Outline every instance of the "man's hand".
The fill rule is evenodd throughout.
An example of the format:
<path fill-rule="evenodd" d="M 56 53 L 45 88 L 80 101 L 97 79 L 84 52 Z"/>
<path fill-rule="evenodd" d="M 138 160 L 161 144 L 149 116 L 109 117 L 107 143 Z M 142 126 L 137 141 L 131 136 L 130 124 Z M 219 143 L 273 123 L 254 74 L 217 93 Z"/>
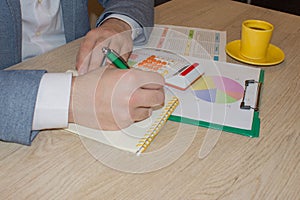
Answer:
<path fill-rule="evenodd" d="M 78 70 L 79 75 L 84 74 L 99 67 L 104 57 L 102 50 L 103 47 L 108 47 L 114 50 L 122 56 L 126 61 L 129 56 L 133 46 L 133 42 L 131 36 L 132 31 L 130 26 L 125 22 L 121 20 L 113 18 L 109 18 L 102 25 L 94 29 L 87 33 L 83 42 L 80 47 L 79 51 L 77 55 L 76 65 L 76 69 Z"/>
<path fill-rule="evenodd" d="M 84 75 L 73 78 L 71 99 L 69 113 L 69 122 L 74 122 L 81 125 L 96 129 L 109 130 L 116 130 L 128 127 L 129 126 L 136 121 L 139 121 L 149 117 L 153 109 L 164 103 L 164 92 L 163 88 L 164 84 L 164 78 L 157 73 L 138 70 L 134 69 L 124 70 L 113 68 L 102 67 L 95 70 Z"/>

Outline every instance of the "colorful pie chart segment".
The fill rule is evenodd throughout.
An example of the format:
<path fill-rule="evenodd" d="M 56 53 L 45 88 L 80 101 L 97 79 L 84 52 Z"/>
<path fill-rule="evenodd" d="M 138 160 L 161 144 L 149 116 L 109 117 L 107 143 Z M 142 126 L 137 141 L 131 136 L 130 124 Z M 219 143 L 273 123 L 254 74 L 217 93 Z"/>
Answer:
<path fill-rule="evenodd" d="M 231 79 L 225 77 L 219 76 L 203 76 L 203 77 L 196 81 L 191 87 L 194 92 L 196 97 L 202 100 L 213 103 L 225 104 L 226 103 L 233 103 L 243 98 L 244 90 L 243 86 L 237 82 Z"/>

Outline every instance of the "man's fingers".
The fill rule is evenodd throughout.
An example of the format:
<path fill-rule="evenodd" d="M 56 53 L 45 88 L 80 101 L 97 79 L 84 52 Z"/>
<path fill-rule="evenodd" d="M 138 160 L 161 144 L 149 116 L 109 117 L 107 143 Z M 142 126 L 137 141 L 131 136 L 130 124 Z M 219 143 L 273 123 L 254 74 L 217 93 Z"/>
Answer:
<path fill-rule="evenodd" d="M 80 46 L 80 50 L 79 51 L 76 58 L 76 69 L 77 69 L 79 74 L 81 75 L 87 72 L 88 72 L 91 56 L 91 52 L 95 45 L 94 41 L 88 38 L 86 38 Z"/>
<path fill-rule="evenodd" d="M 116 52 L 126 61 L 128 61 L 128 59 L 131 53 L 132 49 L 132 42 L 129 41 L 125 42 L 121 40 L 125 38 L 120 38 L 114 37 L 114 39 L 110 45 L 109 48 L 114 50 Z"/>
<path fill-rule="evenodd" d="M 129 53 L 122 53 L 120 54 L 122 58 L 126 61 L 128 61 L 129 57 L 131 53 L 132 52 L 127 52 Z"/>
<path fill-rule="evenodd" d="M 102 65 L 102 63 L 104 56 L 102 52 L 102 47 L 108 47 L 115 50 L 117 52 L 127 61 L 133 46 L 133 42 L 131 36 L 131 31 L 130 26 L 126 23 L 120 20 L 111 18 L 105 21 L 101 26 L 91 30 L 86 34 L 85 38 L 80 47 L 79 51 L 77 55 L 76 66 L 76 70 L 77 68 L 79 74 L 82 75 L 97 68 Z"/>
<path fill-rule="evenodd" d="M 163 105 L 165 96 L 164 93 L 164 89 L 162 88 L 156 90 L 152 89 L 145 89 L 139 88 L 138 90 L 134 92 L 131 98 L 129 103 L 130 105 L 134 105 L 136 107 L 155 108 L 156 108 Z"/>
<path fill-rule="evenodd" d="M 88 70 L 90 71 L 95 69 L 101 66 L 102 62 L 104 59 L 105 58 L 103 53 L 102 50 L 102 45 L 98 44 L 96 48 L 94 48 L 90 57 L 90 62 Z"/>
<path fill-rule="evenodd" d="M 139 79 L 139 80 L 140 85 L 138 86 L 144 89 L 158 89 L 163 88 L 164 84 L 165 86 L 165 81 L 163 77 L 158 73 L 154 72 L 147 72 L 139 70 L 135 70 L 137 71 L 134 73 L 139 73 L 136 75 Z"/>
<path fill-rule="evenodd" d="M 152 108 L 148 108 L 138 107 L 140 108 L 136 108 L 131 112 L 130 113 L 131 117 L 133 121 L 134 122 L 141 121 L 145 119 L 146 119 L 151 116 L 152 112 Z"/>

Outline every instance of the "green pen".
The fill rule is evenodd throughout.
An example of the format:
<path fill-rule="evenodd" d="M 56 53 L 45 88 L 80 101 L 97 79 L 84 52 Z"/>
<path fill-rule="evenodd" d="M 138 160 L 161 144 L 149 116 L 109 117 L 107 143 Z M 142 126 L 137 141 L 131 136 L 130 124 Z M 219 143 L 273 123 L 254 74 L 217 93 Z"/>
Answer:
<path fill-rule="evenodd" d="M 121 69 L 128 69 L 130 68 L 124 59 L 113 50 L 106 47 L 104 47 L 103 46 L 102 51 L 107 58 L 118 68 Z"/>

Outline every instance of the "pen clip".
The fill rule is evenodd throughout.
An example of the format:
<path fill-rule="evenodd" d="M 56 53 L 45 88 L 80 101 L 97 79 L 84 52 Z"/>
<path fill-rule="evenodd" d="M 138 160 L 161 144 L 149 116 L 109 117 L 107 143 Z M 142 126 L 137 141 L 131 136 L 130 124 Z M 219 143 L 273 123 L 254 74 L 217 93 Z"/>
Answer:
<path fill-rule="evenodd" d="M 100 68 L 101 67 L 105 66 L 107 59 L 105 55 L 104 55 L 102 60 L 100 64 Z"/>

